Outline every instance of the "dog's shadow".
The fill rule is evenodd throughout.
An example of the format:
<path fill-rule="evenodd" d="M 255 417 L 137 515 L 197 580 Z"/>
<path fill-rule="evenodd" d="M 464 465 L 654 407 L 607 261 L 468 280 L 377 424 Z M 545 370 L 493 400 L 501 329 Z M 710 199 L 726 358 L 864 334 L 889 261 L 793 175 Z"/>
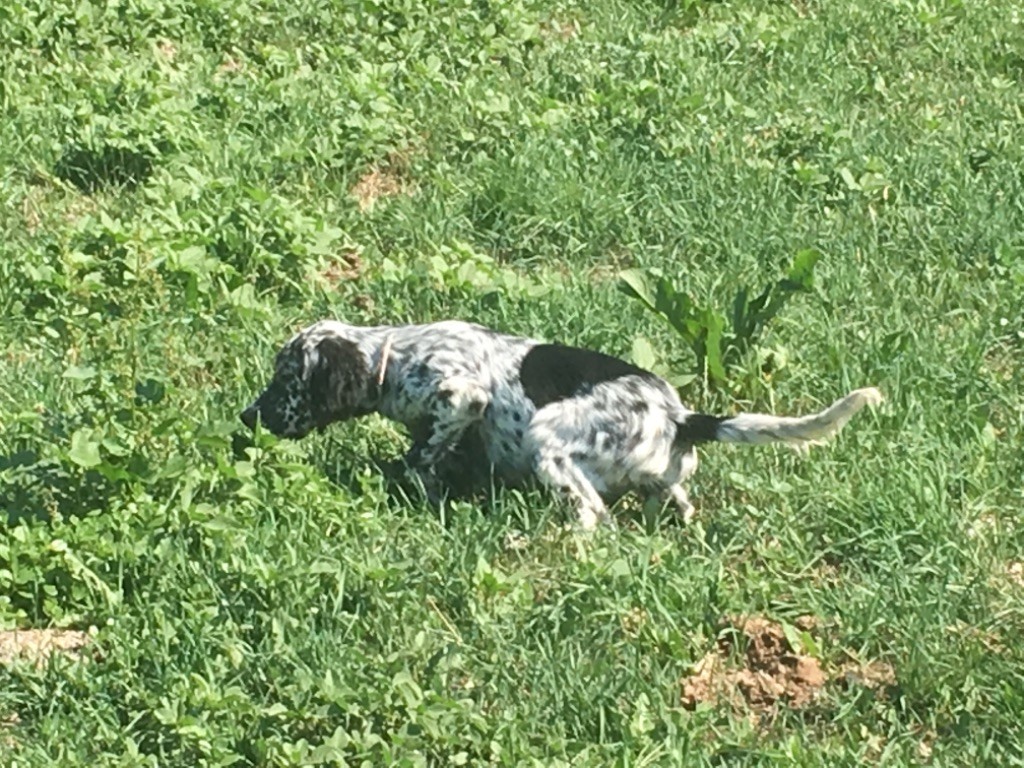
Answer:
<path fill-rule="evenodd" d="M 503 517 L 511 514 L 514 521 L 527 526 L 532 515 L 526 510 L 517 510 L 507 504 L 502 491 L 513 490 L 495 478 L 489 467 L 480 462 L 480 453 L 458 451 L 450 456 L 439 470 L 436 489 L 427 489 L 420 478 L 403 458 L 381 453 L 367 455 L 336 445 L 314 463 L 328 480 L 354 497 L 368 493 L 368 474 L 376 476 L 371 485 L 382 490 L 388 498 L 402 505 L 423 510 L 442 521 L 452 519 L 442 513 L 443 502 L 466 502 L 475 504 L 486 517 Z M 685 528 L 681 518 L 667 509 L 652 517 L 639 500 L 628 495 L 609 503 L 610 510 L 620 525 L 636 525 L 650 532 L 655 528 Z M 534 481 L 513 488 L 531 496 L 539 492 L 548 503 L 556 500 Z M 567 523 L 575 520 L 575 511 L 567 504 L 563 504 L 565 519 Z M 543 508 L 549 505 L 537 498 Z"/>
<path fill-rule="evenodd" d="M 442 501 L 463 501 L 477 503 L 487 507 L 493 502 L 495 482 L 489 469 L 482 466 L 478 454 L 459 451 L 448 457 L 442 466 L 437 469 L 435 481 L 428 488 L 404 458 L 384 453 L 361 454 L 334 444 L 324 456 L 315 461 L 315 465 L 331 483 L 357 497 L 368 492 L 367 469 L 376 476 L 375 486 L 382 488 L 387 497 L 407 504 L 438 511 Z"/>

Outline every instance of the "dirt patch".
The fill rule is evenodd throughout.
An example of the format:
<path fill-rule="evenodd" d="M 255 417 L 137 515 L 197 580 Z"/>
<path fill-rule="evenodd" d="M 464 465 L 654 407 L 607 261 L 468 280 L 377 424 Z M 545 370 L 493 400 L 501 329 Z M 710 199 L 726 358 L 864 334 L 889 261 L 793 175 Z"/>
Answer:
<path fill-rule="evenodd" d="M 319 272 L 320 279 L 329 286 L 333 287 L 339 283 L 355 280 L 361 276 L 364 270 L 364 265 L 360 254 L 355 250 L 345 250 L 331 258 Z"/>
<path fill-rule="evenodd" d="M 1018 588 L 1024 588 L 1024 562 L 1015 561 L 1008 564 L 1006 571 L 1006 575 L 1009 582 L 1014 586 Z"/>
<path fill-rule="evenodd" d="M 934 731 L 926 730 L 920 734 L 920 739 L 917 745 L 917 754 L 922 763 L 926 763 L 931 759 L 934 749 L 934 745 L 937 739 L 937 735 Z"/>
<path fill-rule="evenodd" d="M 706 655 L 696 667 L 693 673 L 682 681 L 682 704 L 691 709 L 702 703 L 728 702 L 734 709 L 767 710 L 781 703 L 796 708 L 802 708 L 813 702 L 827 681 L 818 659 L 792 650 L 781 624 L 755 617 L 726 617 L 716 650 Z"/>
<path fill-rule="evenodd" d="M 989 586 L 1006 597 L 1015 598 L 1024 587 L 1024 561 L 1016 560 L 1011 560 L 1003 563 L 994 563 L 987 581 Z M 993 525 L 993 530 L 998 530 L 997 526 Z"/>
<path fill-rule="evenodd" d="M 226 54 L 218 68 L 218 74 L 225 75 L 234 74 L 240 72 L 245 68 L 243 62 L 239 59 Z"/>
<path fill-rule="evenodd" d="M 352 304 L 358 309 L 367 313 L 372 313 L 375 308 L 375 303 L 372 297 L 366 294 L 360 294 L 352 297 Z"/>
<path fill-rule="evenodd" d="M 728 616 L 723 618 L 716 649 L 705 656 L 681 682 L 683 706 L 691 710 L 701 703 L 726 704 L 736 713 L 746 712 L 761 716 L 782 706 L 801 710 L 813 704 L 829 683 L 847 688 L 858 687 L 870 689 L 880 698 L 889 697 L 897 687 L 896 672 L 890 664 L 879 661 L 862 661 L 851 655 L 849 661 L 832 670 L 825 670 L 817 658 L 792 646 L 804 644 L 793 632 L 814 634 L 822 628 L 821 622 L 814 616 L 804 616 L 794 620 L 792 628 L 759 616 L 740 617 Z"/>
<path fill-rule="evenodd" d="M 990 512 L 986 512 L 981 514 L 971 522 L 966 532 L 969 538 L 974 539 L 991 535 L 996 535 L 1000 528 L 1001 522 L 995 514 Z"/>
<path fill-rule="evenodd" d="M 1013 345 L 1004 339 L 987 349 L 983 357 L 984 367 L 999 383 L 1007 383 L 1012 381 L 1018 370 L 1018 353 Z M 1010 321 L 1003 321 L 1004 328 Z M 1001 433 L 996 436 L 1001 437 Z"/>
<path fill-rule="evenodd" d="M 378 201 L 383 198 L 414 194 L 415 186 L 409 177 L 408 168 L 410 152 L 393 153 L 387 160 L 368 169 L 350 189 L 350 194 L 356 201 L 360 211 L 365 213 L 372 210 Z"/>
<path fill-rule="evenodd" d="M 857 686 L 867 688 L 886 696 L 896 686 L 896 677 L 895 670 L 890 664 L 879 661 L 861 662 L 857 660 L 841 666 L 838 677 L 849 687 Z"/>
<path fill-rule="evenodd" d="M 64 220 L 69 224 L 76 224 L 83 218 L 88 215 L 95 213 L 100 209 L 100 205 L 93 199 L 85 195 L 76 194 L 73 198 L 69 200 L 63 213 Z"/>
<path fill-rule="evenodd" d="M 34 235 L 40 227 L 42 220 L 42 216 L 39 206 L 31 194 L 25 196 L 22 201 L 22 217 L 29 235 Z"/>
<path fill-rule="evenodd" d="M 530 544 L 530 540 L 528 536 L 522 532 L 517 530 L 513 530 L 506 533 L 504 540 L 504 549 L 507 551 L 524 551 L 528 549 Z"/>
<path fill-rule="evenodd" d="M 90 638 L 86 632 L 74 630 L 55 629 L 0 630 L 0 663 L 7 664 L 19 659 L 28 660 L 41 667 L 53 653 L 60 653 L 74 657 L 80 656 L 81 649 L 87 645 Z"/>
<path fill-rule="evenodd" d="M 13 733 L 21 721 L 19 716 L 15 713 L 11 713 L 6 715 L 0 714 L 0 746 L 9 749 L 14 749 L 18 747 L 19 743 Z"/>
<path fill-rule="evenodd" d="M 638 606 L 634 606 L 624 613 L 620 618 L 620 625 L 625 635 L 632 638 L 637 637 L 642 629 L 649 622 L 649 616 L 647 610 Z"/>
<path fill-rule="evenodd" d="M 961 639 L 968 639 L 983 646 L 987 652 L 994 654 L 1004 654 L 1007 650 L 999 635 L 995 632 L 970 625 L 961 620 L 946 627 L 946 632 Z"/>
<path fill-rule="evenodd" d="M 555 38 L 565 41 L 573 40 L 579 36 L 581 31 L 581 24 L 579 20 L 575 19 L 550 19 L 547 23 L 540 26 L 538 31 L 542 37 L 551 38 Z"/>
<path fill-rule="evenodd" d="M 178 52 L 178 48 L 172 41 L 165 39 L 161 39 L 156 44 L 156 50 L 161 57 L 168 61 L 172 62 L 177 58 Z"/>

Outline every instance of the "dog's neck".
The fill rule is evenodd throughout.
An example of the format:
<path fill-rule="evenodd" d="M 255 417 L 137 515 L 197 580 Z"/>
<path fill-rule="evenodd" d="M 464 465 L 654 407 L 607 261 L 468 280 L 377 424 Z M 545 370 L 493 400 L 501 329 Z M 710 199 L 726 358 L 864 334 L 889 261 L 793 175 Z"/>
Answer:
<path fill-rule="evenodd" d="M 366 358 L 371 380 L 367 384 L 367 395 L 366 412 L 379 412 L 385 398 L 387 386 L 387 376 L 394 363 L 393 344 L 396 334 L 401 333 L 401 327 L 389 326 L 362 327 L 356 341 Z"/>

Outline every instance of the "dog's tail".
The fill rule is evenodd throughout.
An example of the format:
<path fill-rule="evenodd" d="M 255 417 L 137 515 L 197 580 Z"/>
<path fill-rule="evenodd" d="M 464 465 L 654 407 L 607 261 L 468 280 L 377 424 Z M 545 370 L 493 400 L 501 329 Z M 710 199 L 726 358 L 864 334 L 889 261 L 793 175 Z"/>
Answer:
<path fill-rule="evenodd" d="M 769 443 L 786 443 L 797 446 L 805 446 L 823 443 L 838 432 L 862 407 L 876 405 L 884 399 L 878 389 L 871 387 L 856 390 L 841 398 L 822 411 L 801 417 L 789 417 L 744 413 L 729 417 L 721 417 L 691 412 L 677 422 L 678 429 L 675 442 L 691 444 L 713 441 L 732 443 L 764 444 Z"/>

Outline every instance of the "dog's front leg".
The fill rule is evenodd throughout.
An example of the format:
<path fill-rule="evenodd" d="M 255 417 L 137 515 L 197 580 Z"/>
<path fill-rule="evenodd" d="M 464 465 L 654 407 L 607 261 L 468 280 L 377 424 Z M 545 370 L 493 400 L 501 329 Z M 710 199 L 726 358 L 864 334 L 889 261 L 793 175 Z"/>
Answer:
<path fill-rule="evenodd" d="M 471 379 L 453 378 L 441 384 L 429 409 L 429 413 L 422 426 L 413 436 L 414 442 L 406 457 L 407 462 L 424 477 L 425 484 L 435 482 L 437 468 L 459 445 L 469 428 L 481 421 L 489 401 L 488 391 Z"/>

